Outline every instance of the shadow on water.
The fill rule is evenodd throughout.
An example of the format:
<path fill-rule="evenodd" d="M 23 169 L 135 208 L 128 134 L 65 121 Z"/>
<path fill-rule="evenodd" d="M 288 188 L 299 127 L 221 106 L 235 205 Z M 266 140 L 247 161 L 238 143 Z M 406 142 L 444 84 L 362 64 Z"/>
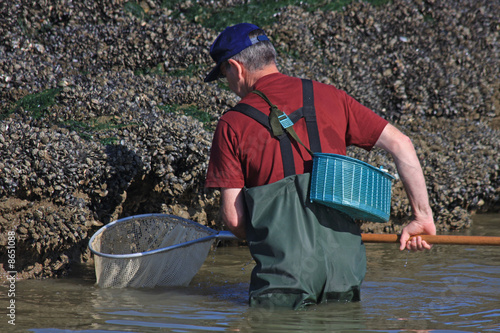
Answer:
<path fill-rule="evenodd" d="M 337 303 L 311 307 L 303 311 L 248 308 L 247 303 L 248 283 L 253 264 L 246 247 L 221 247 L 210 253 L 199 273 L 188 287 L 143 289 L 104 289 L 96 287 L 93 267 L 85 265 L 65 279 L 36 281 L 21 281 L 17 283 L 17 300 L 16 329 L 35 332 L 194 332 L 221 331 L 260 332 L 323 332 L 346 331 L 389 332 L 411 331 L 436 332 L 500 332 L 500 247 L 436 246 L 429 252 L 423 253 L 400 252 L 396 246 L 388 244 L 367 244 L 368 272 L 362 287 L 362 301 L 355 303 Z M 500 215 L 490 215 L 479 221 L 471 232 L 475 234 L 487 233 L 500 236 Z M 1 286 L 0 303 L 5 304 L 5 286 Z"/>

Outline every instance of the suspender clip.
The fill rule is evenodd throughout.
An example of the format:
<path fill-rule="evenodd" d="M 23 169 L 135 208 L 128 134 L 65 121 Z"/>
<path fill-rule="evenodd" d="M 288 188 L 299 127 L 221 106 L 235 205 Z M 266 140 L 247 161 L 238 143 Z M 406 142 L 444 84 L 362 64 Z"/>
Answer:
<path fill-rule="evenodd" d="M 290 118 L 289 119 L 288 115 L 283 112 L 282 114 L 278 116 L 278 120 L 279 120 L 283 128 L 285 129 L 294 125 Z"/>

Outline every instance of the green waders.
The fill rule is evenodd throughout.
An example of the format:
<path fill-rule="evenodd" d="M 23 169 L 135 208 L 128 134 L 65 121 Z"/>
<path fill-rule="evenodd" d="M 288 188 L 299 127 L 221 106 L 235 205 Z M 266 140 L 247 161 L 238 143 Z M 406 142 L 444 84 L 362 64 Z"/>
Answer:
<path fill-rule="evenodd" d="M 251 223 L 247 223 L 247 239 L 250 251 L 256 263 L 251 278 L 249 302 L 251 306 L 282 307 L 297 309 L 310 305 L 332 301 L 358 301 L 360 297 L 360 286 L 366 271 L 366 262 L 365 249 L 362 243 L 359 229 L 352 219 L 337 210 L 318 204 L 311 203 L 308 197 L 310 174 L 290 176 L 271 184 L 245 189 L 245 195 Z"/>
<path fill-rule="evenodd" d="M 358 227 L 350 217 L 327 206 L 310 202 L 308 194 L 310 183 L 310 174 L 295 175 L 291 138 L 302 144 L 300 140 L 293 129 L 293 124 L 304 116 L 311 149 L 305 147 L 311 154 L 321 151 L 321 147 L 314 106 L 313 83 L 309 80 L 302 80 L 303 90 L 303 107 L 288 115 L 280 111 L 262 92 L 254 91 L 268 103 L 271 109 L 269 116 L 249 105 L 240 103 L 230 110 L 240 112 L 257 121 L 271 131 L 280 144 L 285 178 L 277 182 L 244 190 L 249 216 L 246 233 L 250 251 L 256 263 L 251 277 L 249 302 L 251 306 L 282 307 L 297 309 L 310 305 L 332 301 L 356 301 L 360 299 L 360 286 L 366 271 L 366 261 L 365 250 Z"/>

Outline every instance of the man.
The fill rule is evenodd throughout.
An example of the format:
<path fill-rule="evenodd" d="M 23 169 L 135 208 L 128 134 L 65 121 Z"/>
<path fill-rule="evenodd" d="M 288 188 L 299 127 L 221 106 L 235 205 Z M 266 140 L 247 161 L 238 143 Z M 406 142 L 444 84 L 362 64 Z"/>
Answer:
<path fill-rule="evenodd" d="M 306 147 L 310 147 L 315 152 L 345 154 L 347 145 L 355 145 L 368 150 L 375 146 L 383 148 L 392 155 L 406 190 L 413 212 L 413 220 L 402 230 L 400 250 L 423 250 L 432 247 L 418 236 L 409 241 L 410 235 L 435 234 L 435 227 L 421 167 L 410 139 L 373 112 L 333 86 L 286 76 L 280 73 L 276 64 L 276 52 L 265 33 L 255 25 L 243 23 L 225 29 L 217 38 L 211 47 L 210 53 L 216 65 L 205 79 L 206 83 L 225 76 L 231 90 L 241 98 L 240 103 L 221 117 L 214 135 L 207 177 L 206 187 L 221 188 L 221 216 L 228 228 L 237 236 L 248 241 L 250 250 L 257 264 L 252 274 L 250 289 L 250 305 L 256 305 L 301 308 L 307 305 L 335 301 L 359 301 L 359 287 L 364 277 L 366 259 L 359 229 L 351 218 L 331 208 L 309 202 L 307 194 L 313 160 Z M 291 120 L 296 137 L 281 130 L 290 125 L 271 126 L 274 113 L 283 111 L 287 116 L 279 116 L 280 121 Z"/>

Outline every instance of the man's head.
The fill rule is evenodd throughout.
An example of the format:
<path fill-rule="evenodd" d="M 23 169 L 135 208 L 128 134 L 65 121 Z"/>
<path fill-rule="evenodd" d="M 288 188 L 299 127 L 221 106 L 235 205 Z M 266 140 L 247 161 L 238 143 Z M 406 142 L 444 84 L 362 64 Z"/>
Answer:
<path fill-rule="evenodd" d="M 252 24 L 246 23 L 242 23 L 227 28 L 220 34 L 212 45 L 210 51 L 210 55 L 216 63 L 216 65 L 205 79 L 206 83 L 217 79 L 221 73 L 221 66 L 226 65 L 229 59 L 235 60 L 244 65 L 247 70 L 252 71 L 258 70 L 270 64 L 275 64 L 276 60 L 276 51 L 266 35 L 260 28 Z"/>

